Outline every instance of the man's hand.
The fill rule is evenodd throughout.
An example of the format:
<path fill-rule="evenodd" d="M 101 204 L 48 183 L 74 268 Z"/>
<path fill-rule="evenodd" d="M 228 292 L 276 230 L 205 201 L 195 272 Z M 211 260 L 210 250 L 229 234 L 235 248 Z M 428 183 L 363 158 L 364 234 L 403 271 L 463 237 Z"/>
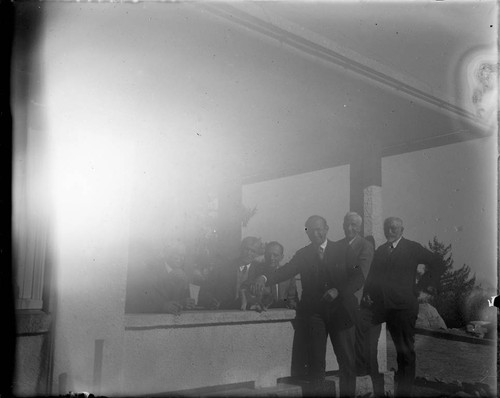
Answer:
<path fill-rule="evenodd" d="M 266 280 L 267 280 L 265 276 L 261 275 L 262 276 L 257 277 L 254 282 L 251 286 L 251 291 L 253 295 L 258 295 L 262 294 L 263 291 L 266 284 Z"/>
<path fill-rule="evenodd" d="M 186 298 L 184 304 L 184 309 L 191 310 L 196 306 L 195 300 L 192 298 Z"/>
<path fill-rule="evenodd" d="M 321 299 L 327 302 L 332 302 L 337 298 L 339 294 L 337 289 L 335 288 L 330 288 L 332 289 L 327 290 Z"/>
<path fill-rule="evenodd" d="M 164 311 L 171 314 L 178 315 L 182 309 L 182 305 L 179 303 L 175 301 L 170 301 L 172 302 L 167 302 L 164 306 Z"/>

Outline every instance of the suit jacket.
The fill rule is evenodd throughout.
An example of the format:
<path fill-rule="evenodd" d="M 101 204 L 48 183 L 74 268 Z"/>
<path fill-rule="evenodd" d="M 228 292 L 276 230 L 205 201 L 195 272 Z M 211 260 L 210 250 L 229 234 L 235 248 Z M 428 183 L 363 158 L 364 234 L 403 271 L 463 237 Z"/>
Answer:
<path fill-rule="evenodd" d="M 427 276 L 435 286 L 439 278 L 438 271 L 438 267 L 440 260 L 436 255 L 416 242 L 401 238 L 395 249 L 389 254 L 388 243 L 383 244 L 376 250 L 372 264 L 364 288 L 364 295 L 370 295 L 371 300 L 374 302 L 373 309 L 378 310 L 403 309 L 418 310 L 418 293 L 416 287 L 416 274 L 418 265 L 422 264 L 426 265 L 427 271 Z"/>
<path fill-rule="evenodd" d="M 339 325 L 351 326 L 358 306 L 354 293 L 361 288 L 364 281 L 363 273 L 357 265 L 351 247 L 328 240 L 323 262 L 321 262 L 315 247 L 311 244 L 299 250 L 288 263 L 266 275 L 268 286 L 291 278 L 300 273 L 301 277 L 302 291 L 301 301 L 297 309 L 298 313 L 316 313 L 333 315 Z M 338 297 L 331 303 L 322 300 L 323 294 L 331 288 L 336 288 L 339 293 Z"/>
<path fill-rule="evenodd" d="M 359 235 L 354 238 L 353 242 L 349 245 L 349 241 L 346 237 L 338 242 L 344 245 L 348 245 L 350 246 L 355 256 L 357 264 L 360 267 L 364 277 L 366 279 L 368 275 L 372 262 L 374 255 L 374 248 L 372 244 L 368 241 Z M 354 294 L 360 303 L 362 297 L 364 286 Z"/>
<path fill-rule="evenodd" d="M 160 313 L 165 312 L 165 306 L 168 302 L 175 301 L 182 303 L 190 296 L 188 278 L 183 270 L 177 269 L 167 272 L 163 261 L 159 259 L 148 263 L 130 272 L 127 289 L 126 306 L 126 312 L 131 313 Z"/>
<path fill-rule="evenodd" d="M 277 296 L 277 301 L 275 301 L 271 304 L 270 308 L 286 308 L 292 301 L 296 307 L 298 303 L 298 296 L 297 285 L 294 277 L 290 279 L 276 284 L 278 288 Z M 263 263 L 260 270 L 259 275 L 256 276 L 269 274 L 275 270 L 264 263 Z M 253 282 L 255 278 L 249 279 L 246 284 L 249 285 Z M 272 290 L 272 285 L 267 288 Z"/>
<path fill-rule="evenodd" d="M 200 288 L 199 303 L 200 306 L 208 307 L 212 297 L 216 299 L 221 303 L 219 309 L 240 309 L 241 303 L 238 298 L 237 285 L 238 271 L 241 264 L 238 257 L 237 258 L 215 269 L 208 277 L 206 284 Z M 248 270 L 247 280 L 252 280 L 257 276 L 261 274 L 261 264 L 257 262 L 252 262 Z"/>

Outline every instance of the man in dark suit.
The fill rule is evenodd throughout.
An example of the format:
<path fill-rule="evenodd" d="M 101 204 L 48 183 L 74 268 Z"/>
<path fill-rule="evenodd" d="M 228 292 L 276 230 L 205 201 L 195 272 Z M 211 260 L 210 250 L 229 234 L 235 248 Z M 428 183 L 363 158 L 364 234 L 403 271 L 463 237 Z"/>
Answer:
<path fill-rule="evenodd" d="M 261 265 L 255 261 L 262 253 L 262 243 L 260 238 L 250 236 L 243 239 L 240 246 L 240 253 L 239 257 L 213 270 L 208 277 L 205 285 L 201 287 L 198 302 L 200 306 L 213 310 L 220 309 L 241 309 L 240 287 L 248 280 L 252 280 L 260 273 Z"/>
<path fill-rule="evenodd" d="M 269 287 L 269 288 L 273 296 L 273 301 L 269 308 L 283 308 L 296 309 L 298 301 L 298 295 L 296 283 L 294 278 L 293 278 Z M 266 243 L 264 255 L 264 262 L 262 265 L 261 274 L 267 274 L 280 267 L 284 256 L 284 247 L 277 240 Z"/>
<path fill-rule="evenodd" d="M 395 395 L 405 397 L 411 396 L 415 375 L 415 362 L 416 358 L 414 346 L 415 325 L 418 313 L 418 305 L 416 285 L 417 266 L 423 263 L 426 267 L 426 276 L 433 285 L 438 280 L 439 258 L 418 243 L 406 239 L 402 237 L 404 229 L 402 219 L 395 217 L 389 217 L 384 222 L 384 231 L 387 241 L 377 249 L 365 284 L 361 307 L 363 320 L 373 325 L 387 322 L 387 326 L 396 348 L 398 369 L 396 375 L 396 384 Z"/>
<path fill-rule="evenodd" d="M 354 294 L 362 285 L 364 281 L 362 271 L 355 263 L 353 254 L 348 247 L 331 241 L 327 239 L 328 227 L 326 220 L 322 217 L 316 215 L 308 218 L 304 225 L 311 244 L 299 250 L 288 263 L 268 274 L 257 278 L 254 286 L 257 290 L 289 279 L 300 273 L 302 286 L 302 297 L 297 309 L 297 321 L 305 327 L 309 368 L 309 377 L 316 387 L 316 394 L 328 393 L 324 390 L 327 339 L 329 335 L 339 364 L 340 376 L 340 396 L 354 396 L 356 379 L 354 344 L 354 322 L 358 304 Z"/>
<path fill-rule="evenodd" d="M 381 330 L 381 324 L 373 326 L 363 323 L 358 311 L 355 332 L 355 341 L 356 363 L 357 374 L 361 376 L 369 374 L 372 380 L 374 396 L 383 396 L 384 392 L 383 375 L 379 374 L 377 356 L 377 345 Z M 354 253 L 358 264 L 362 271 L 366 280 L 374 255 L 374 245 L 360 235 L 361 232 L 362 220 L 361 216 L 355 212 L 348 212 L 344 218 L 343 227 L 345 238 L 339 241 L 339 243 L 350 247 Z M 361 302 L 363 287 L 355 293 L 358 303 Z"/>

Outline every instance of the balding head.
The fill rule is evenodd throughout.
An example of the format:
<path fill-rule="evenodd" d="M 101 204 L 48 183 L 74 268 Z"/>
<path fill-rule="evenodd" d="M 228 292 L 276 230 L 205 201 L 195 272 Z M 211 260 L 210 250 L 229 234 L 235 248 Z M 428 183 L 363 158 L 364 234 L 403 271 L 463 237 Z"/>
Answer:
<path fill-rule="evenodd" d="M 305 225 L 306 230 L 312 225 L 317 223 L 320 222 L 327 228 L 328 228 L 328 226 L 325 218 L 322 217 L 318 215 L 315 215 L 311 216 L 306 220 Z"/>
<path fill-rule="evenodd" d="M 305 224 L 305 229 L 308 236 L 310 240 L 313 245 L 318 247 L 324 243 L 326 239 L 327 233 L 329 228 L 326 221 L 323 217 L 317 215 L 313 215 L 308 218 Z"/>

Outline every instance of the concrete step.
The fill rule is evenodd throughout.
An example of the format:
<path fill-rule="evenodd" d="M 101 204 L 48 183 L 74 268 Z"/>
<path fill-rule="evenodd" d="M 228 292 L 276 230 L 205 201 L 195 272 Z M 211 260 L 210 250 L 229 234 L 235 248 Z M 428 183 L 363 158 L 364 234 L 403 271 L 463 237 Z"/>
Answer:
<path fill-rule="evenodd" d="M 363 397 L 368 396 L 373 393 L 373 388 L 372 381 L 370 376 L 358 376 L 356 379 L 356 397 Z M 394 392 L 394 372 L 384 372 L 384 389 L 387 396 L 393 396 Z M 333 382 L 336 387 L 335 395 L 339 397 L 339 392 L 338 388 L 339 384 L 339 378 L 338 374 L 334 375 L 330 375 L 326 377 L 326 380 Z"/>
<path fill-rule="evenodd" d="M 277 386 L 262 388 L 239 388 L 220 391 L 214 391 L 209 393 L 197 395 L 200 397 L 268 397 L 302 397 L 302 389 L 300 386 L 283 383 L 278 383 Z"/>

